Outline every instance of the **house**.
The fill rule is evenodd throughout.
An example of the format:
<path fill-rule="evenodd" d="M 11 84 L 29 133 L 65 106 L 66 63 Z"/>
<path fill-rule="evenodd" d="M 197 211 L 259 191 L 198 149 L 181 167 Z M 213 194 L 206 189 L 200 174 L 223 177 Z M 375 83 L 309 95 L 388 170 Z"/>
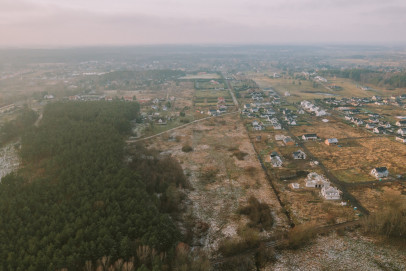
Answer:
<path fill-rule="evenodd" d="M 397 130 L 397 134 L 401 135 L 402 136 L 406 136 L 406 128 L 401 128 Z"/>
<path fill-rule="evenodd" d="M 385 167 L 378 167 L 373 169 L 372 169 L 370 173 L 372 174 L 370 175 L 372 175 L 377 178 L 377 179 L 382 178 L 388 177 L 389 173 L 388 169 Z"/>
<path fill-rule="evenodd" d="M 298 112 L 298 114 L 304 114 L 305 113 L 303 109 L 300 109 Z"/>
<path fill-rule="evenodd" d="M 318 138 L 316 134 L 304 134 L 303 136 L 302 134 L 302 139 L 306 141 L 311 140 L 317 140 Z"/>
<path fill-rule="evenodd" d="M 385 128 L 391 128 L 391 124 L 389 122 L 381 121 L 380 123 L 379 121 L 379 126 Z"/>
<path fill-rule="evenodd" d="M 339 200 L 340 198 L 340 190 L 337 189 L 331 186 L 323 186 L 321 190 L 321 195 L 327 200 Z"/>
<path fill-rule="evenodd" d="M 207 113 L 209 116 L 217 116 L 217 110 L 213 109 L 209 109 Z"/>
<path fill-rule="evenodd" d="M 305 185 L 306 187 L 319 188 L 329 185 L 329 182 L 321 175 L 315 172 L 312 172 L 308 174 L 305 180 L 306 185 Z"/>
<path fill-rule="evenodd" d="M 396 125 L 399 127 L 406 127 L 406 120 L 400 120 L 396 122 Z"/>
<path fill-rule="evenodd" d="M 275 124 L 273 124 L 273 128 L 276 130 L 281 130 L 282 129 L 281 124 L 277 123 Z"/>
<path fill-rule="evenodd" d="M 285 137 L 285 135 L 277 134 L 275 136 L 275 140 L 278 141 L 282 141 Z"/>
<path fill-rule="evenodd" d="M 325 142 L 326 145 L 337 145 L 338 143 L 338 139 L 336 138 L 328 138 L 330 139 L 326 139 Z"/>
<path fill-rule="evenodd" d="M 316 116 L 323 116 L 327 115 L 327 112 L 326 111 L 321 109 L 317 109 L 315 112 Z"/>
<path fill-rule="evenodd" d="M 44 97 L 42 98 L 47 99 L 54 99 L 54 95 L 50 94 L 48 95 L 44 95 Z"/>
<path fill-rule="evenodd" d="M 283 139 L 283 143 L 287 146 L 291 146 L 295 145 L 295 141 L 290 137 L 289 136 L 285 136 Z"/>
<path fill-rule="evenodd" d="M 157 123 L 159 125 L 166 125 L 167 123 L 168 122 L 161 120 L 163 119 L 159 119 Z"/>
<path fill-rule="evenodd" d="M 290 184 L 293 189 L 299 189 L 300 187 L 301 186 L 297 183 L 292 183 Z"/>
<path fill-rule="evenodd" d="M 376 125 L 372 123 L 368 123 L 366 126 L 367 129 L 373 129 L 377 126 Z"/>
<path fill-rule="evenodd" d="M 283 163 L 281 159 L 278 155 L 274 155 L 274 157 L 271 153 L 271 163 L 273 167 L 282 167 Z"/>
<path fill-rule="evenodd" d="M 293 158 L 296 159 L 306 159 L 306 154 L 301 150 L 297 150 L 299 151 L 293 152 Z"/>
<path fill-rule="evenodd" d="M 375 127 L 373 130 L 373 132 L 377 134 L 381 134 L 384 133 L 385 129 L 382 127 Z"/>
<path fill-rule="evenodd" d="M 402 136 L 398 136 L 394 139 L 396 139 L 396 141 L 398 141 L 402 143 L 406 143 L 406 137 Z"/>
<path fill-rule="evenodd" d="M 254 126 L 253 124 L 253 130 L 258 131 L 260 131 L 264 129 L 265 128 L 261 125 L 256 125 Z"/>

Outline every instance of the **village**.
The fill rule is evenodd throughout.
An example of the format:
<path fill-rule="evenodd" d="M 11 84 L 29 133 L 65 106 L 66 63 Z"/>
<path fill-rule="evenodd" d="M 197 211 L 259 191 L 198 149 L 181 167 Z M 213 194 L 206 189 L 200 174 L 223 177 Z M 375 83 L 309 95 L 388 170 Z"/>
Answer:
<path fill-rule="evenodd" d="M 132 134 L 126 141 L 129 147 L 141 144 L 147 148 L 158 151 L 162 157 L 171 156 L 179 162 L 192 187 L 190 190 L 184 189 L 185 196 L 181 226 L 188 225 L 196 237 L 190 244 L 194 247 L 203 248 L 213 260 L 227 243 L 244 240 L 249 232 L 259 240 L 267 240 L 302 225 L 310 224 L 317 228 L 356 222 L 380 209 L 388 194 L 404 199 L 406 194 L 406 91 L 393 92 L 339 79 L 314 71 L 287 72 L 271 65 L 259 67 L 255 60 L 243 71 L 238 71 L 232 63 L 228 68 L 211 65 L 212 69 L 202 68 L 189 63 L 178 70 L 167 69 L 173 64 L 146 60 L 148 69 L 135 72 L 105 71 L 102 63 L 86 63 L 69 71 L 69 76 L 65 75 L 63 86 L 58 85 L 59 76 L 43 79 L 37 74 L 32 78 L 45 81 L 52 86 L 58 86 L 63 90 L 53 91 L 51 87 L 42 92 L 34 91 L 26 103 L 12 99 L 4 101 L 0 111 L 2 124 L 13 118 L 28 104 L 38 115 L 49 102 L 112 102 L 139 103 L 140 116 L 132 121 Z M 241 212 L 253 198 L 267 206 L 273 219 L 273 226 L 253 225 L 250 216 Z M 1 149 L 2 175 L 18 168 L 18 142 L 12 142 Z M 262 68 L 261 72 L 254 72 L 254 64 L 256 69 Z M 334 234 L 333 240 L 343 240 Z M 148 71 L 160 68 L 165 70 Z"/>

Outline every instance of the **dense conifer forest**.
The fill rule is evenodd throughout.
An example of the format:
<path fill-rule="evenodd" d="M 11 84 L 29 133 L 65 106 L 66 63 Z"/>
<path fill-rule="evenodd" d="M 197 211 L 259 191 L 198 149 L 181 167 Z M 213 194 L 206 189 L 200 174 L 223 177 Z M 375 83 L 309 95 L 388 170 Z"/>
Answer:
<path fill-rule="evenodd" d="M 29 117 L 22 135 L 20 152 L 23 165 L 19 171 L 3 178 L 0 185 L 0 270 L 7 270 L 82 270 L 86 265 L 91 271 L 91 267 L 130 262 L 135 270 L 163 270 L 172 264 L 168 259 L 177 243 L 182 237 L 169 214 L 175 212 L 180 199 L 173 197 L 173 190 L 186 185 L 186 179 L 179 164 L 170 158 L 160 158 L 158 154 L 142 154 L 140 149 L 129 155 L 124 140 L 131 130 L 130 121 L 137 118 L 139 111 L 138 103 L 112 102 L 60 102 L 47 105 L 44 110 L 43 118 L 37 128 L 33 123 L 33 116 Z"/>

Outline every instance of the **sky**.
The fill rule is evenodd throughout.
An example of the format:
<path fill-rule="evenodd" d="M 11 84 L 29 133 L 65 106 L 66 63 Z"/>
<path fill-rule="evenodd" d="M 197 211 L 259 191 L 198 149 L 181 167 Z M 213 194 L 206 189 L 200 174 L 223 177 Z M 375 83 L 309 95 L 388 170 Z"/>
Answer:
<path fill-rule="evenodd" d="M 85 46 L 136 45 L 163 44 L 353 44 L 406 45 L 406 0 L 56 0 L 0 0 L 0 47 L 40 47 Z"/>

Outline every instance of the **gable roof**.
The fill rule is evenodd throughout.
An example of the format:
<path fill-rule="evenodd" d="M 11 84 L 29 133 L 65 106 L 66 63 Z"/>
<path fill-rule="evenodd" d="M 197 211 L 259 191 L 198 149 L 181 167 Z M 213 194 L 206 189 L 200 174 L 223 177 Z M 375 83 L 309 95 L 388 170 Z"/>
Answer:
<path fill-rule="evenodd" d="M 379 173 L 383 173 L 389 170 L 385 167 L 378 167 L 374 169 L 377 170 L 375 171 Z"/>
<path fill-rule="evenodd" d="M 311 137 L 317 137 L 317 134 L 304 134 L 303 136 L 308 138 Z"/>
<path fill-rule="evenodd" d="M 336 138 L 331 138 L 327 139 L 328 143 L 338 143 L 338 139 Z"/>

